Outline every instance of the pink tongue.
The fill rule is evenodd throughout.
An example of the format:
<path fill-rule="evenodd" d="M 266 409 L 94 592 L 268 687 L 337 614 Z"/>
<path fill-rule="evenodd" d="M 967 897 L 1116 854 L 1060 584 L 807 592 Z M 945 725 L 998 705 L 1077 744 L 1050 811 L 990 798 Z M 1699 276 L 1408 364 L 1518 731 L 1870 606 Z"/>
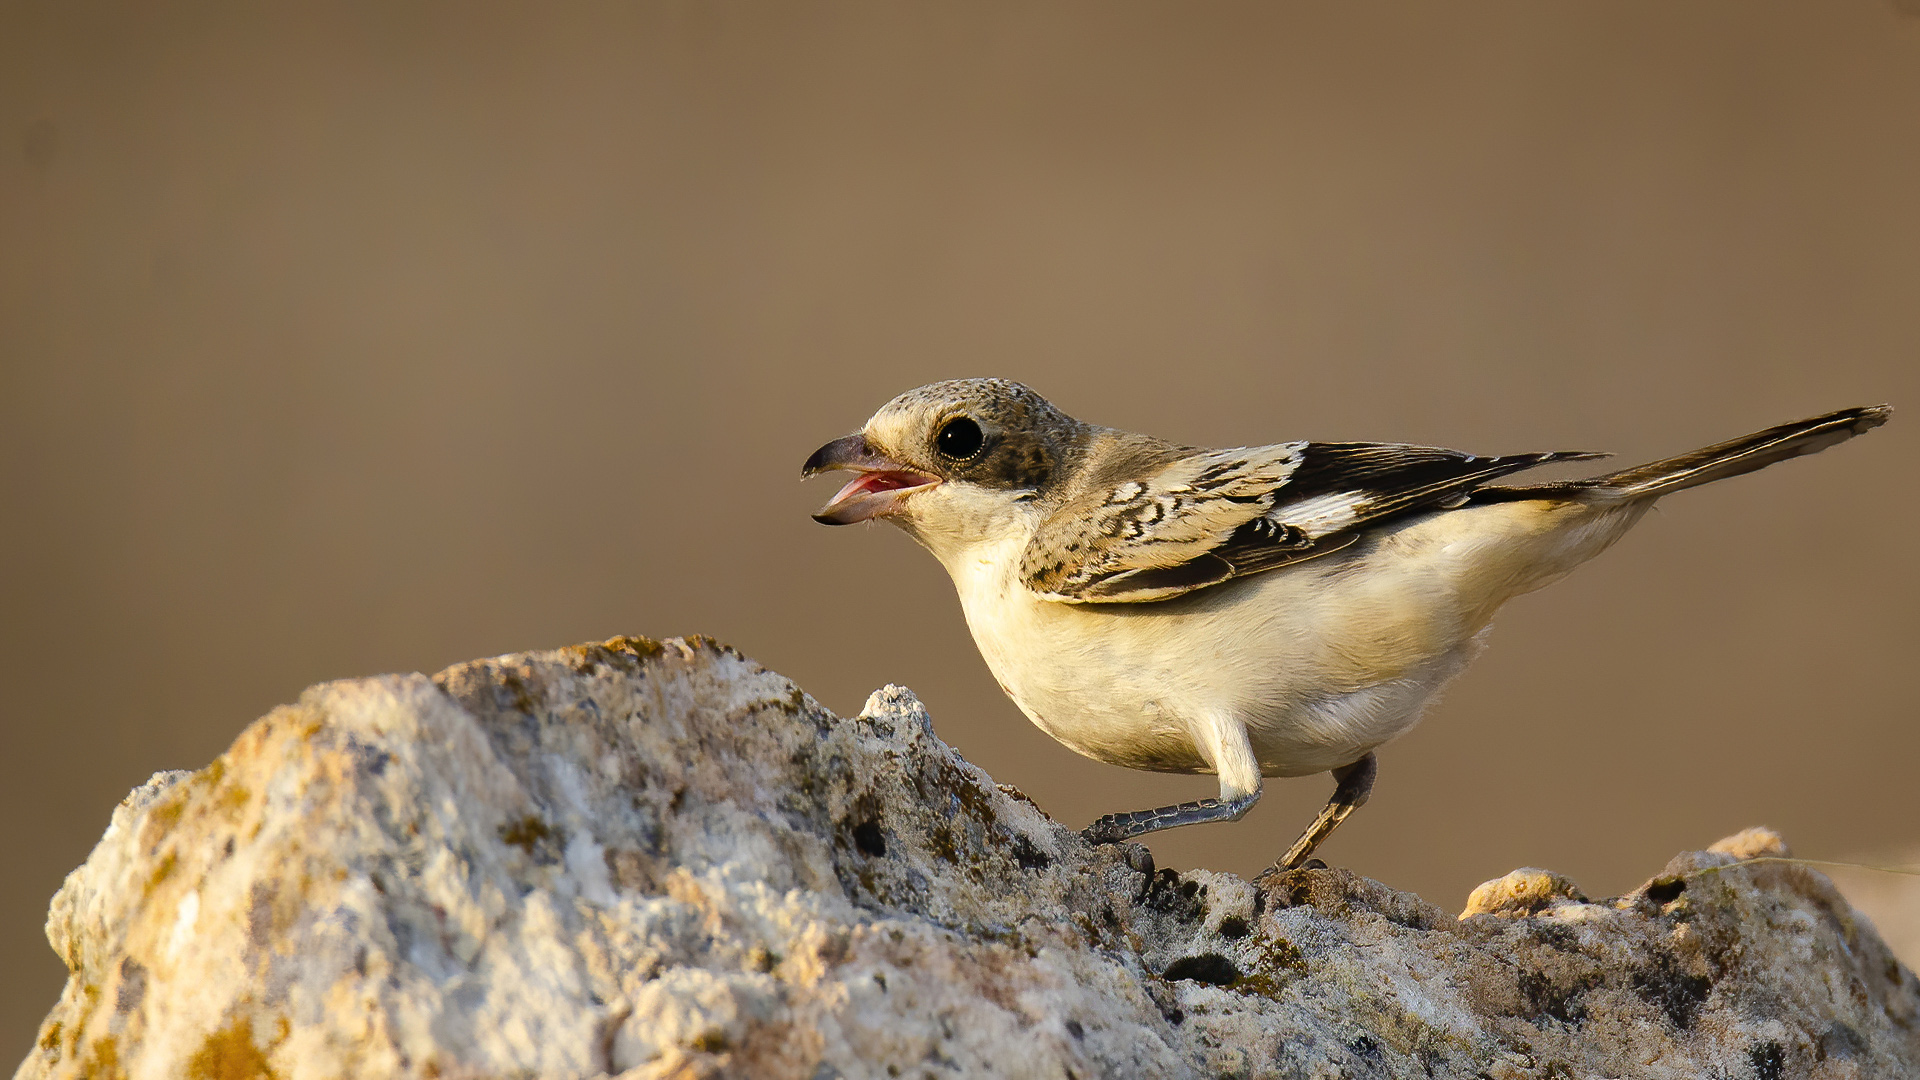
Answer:
<path fill-rule="evenodd" d="M 871 473 L 867 478 L 866 490 L 873 491 L 891 490 L 916 485 L 922 478 L 896 472 Z"/>
<path fill-rule="evenodd" d="M 855 495 L 918 486 L 927 482 L 927 478 L 911 473 L 888 471 L 861 474 L 842 488 L 834 498 L 833 502 L 838 502 Z"/>

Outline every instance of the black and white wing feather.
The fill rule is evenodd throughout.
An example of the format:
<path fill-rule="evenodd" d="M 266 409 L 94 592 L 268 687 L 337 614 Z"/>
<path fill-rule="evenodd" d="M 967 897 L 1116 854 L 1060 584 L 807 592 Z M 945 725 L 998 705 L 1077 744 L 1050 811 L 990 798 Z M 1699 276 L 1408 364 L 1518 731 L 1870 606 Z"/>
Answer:
<path fill-rule="evenodd" d="M 1301 466 L 1309 444 L 1291 443 L 1257 448 L 1199 451 L 1184 453 L 1135 478 L 1098 486 L 1070 501 L 1047 519 L 1023 553 L 1020 575 L 1028 587 L 1050 599 L 1072 602 L 1160 599 L 1232 577 L 1232 569 L 1212 554 L 1240 530 L 1262 520 L 1274 508 L 1275 494 Z"/>
<path fill-rule="evenodd" d="M 1024 551 L 1020 573 L 1026 586 L 1047 599 L 1071 603 L 1155 601 L 1328 553 L 1356 541 L 1368 528 L 1407 514 L 1465 506 L 1476 488 L 1500 477 L 1545 463 L 1605 456 L 1581 451 L 1484 457 L 1438 448 L 1394 444 L 1297 442 L 1264 447 L 1189 452 L 1142 478 L 1101 486 L 1068 502 L 1046 520 Z"/>

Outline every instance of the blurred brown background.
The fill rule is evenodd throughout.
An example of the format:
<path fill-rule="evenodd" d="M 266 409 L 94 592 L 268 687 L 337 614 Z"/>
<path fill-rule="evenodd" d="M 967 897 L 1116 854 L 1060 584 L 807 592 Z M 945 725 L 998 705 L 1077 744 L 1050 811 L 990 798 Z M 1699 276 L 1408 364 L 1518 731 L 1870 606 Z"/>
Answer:
<path fill-rule="evenodd" d="M 719 635 L 847 713 L 888 680 L 914 687 L 951 743 L 1066 821 L 1212 791 L 1211 779 L 1143 776 L 1081 760 L 1032 730 L 984 671 L 940 567 L 893 529 L 824 530 L 806 517 L 831 489 L 795 482 L 803 456 L 901 390 L 935 378 L 996 373 L 1025 380 L 1080 417 L 1215 446 L 1304 437 L 1424 441 L 1490 452 L 1591 446 L 1637 461 L 1838 406 L 1889 400 L 1909 408 L 1889 428 L 1819 457 L 1675 498 L 1606 558 L 1506 611 L 1489 651 L 1415 733 L 1384 751 L 1378 794 L 1326 849 L 1329 858 L 1452 907 L 1479 881 L 1529 863 L 1568 871 L 1596 896 L 1632 888 L 1675 851 L 1763 822 L 1815 857 L 1899 853 L 1920 842 L 1910 670 L 1919 640 L 1920 22 L 1886 0 L 1433 3 L 1021 4 L 241 5 L 0 5 L 0 828 L 0 1058 L 23 1049 L 63 977 L 39 930 L 48 898 L 101 832 L 116 800 L 155 769 L 203 766 L 252 718 L 316 681 L 631 633 Z M 1249 821 L 1155 837 L 1161 862 L 1253 872 L 1279 850 L 1330 789 L 1326 778 L 1279 782 Z"/>

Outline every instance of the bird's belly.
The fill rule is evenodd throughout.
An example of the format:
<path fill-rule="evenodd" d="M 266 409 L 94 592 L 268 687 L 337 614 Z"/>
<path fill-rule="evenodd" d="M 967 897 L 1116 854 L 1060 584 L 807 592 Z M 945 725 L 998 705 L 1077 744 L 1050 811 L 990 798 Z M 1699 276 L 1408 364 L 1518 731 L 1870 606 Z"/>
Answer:
<path fill-rule="evenodd" d="M 1037 726 L 1076 752 L 1105 762 L 1154 771 L 1211 772 L 1191 733 L 1203 717 L 1228 715 L 1244 723 L 1264 776 L 1304 776 L 1345 765 L 1415 725 L 1423 707 L 1468 660 L 1474 634 L 1434 623 L 1429 604 L 1354 595 L 1352 581 L 1379 580 L 1342 574 L 1333 562 L 1255 576 L 1176 600 L 1145 604 L 1073 605 L 1044 601 L 1017 587 L 962 601 L 978 647 L 1005 691 Z"/>
<path fill-rule="evenodd" d="M 1411 670 L 1361 689 L 1290 703 L 1288 707 L 1265 712 L 1253 707 L 1246 716 L 1252 748 L 1265 776 L 1303 776 L 1344 766 L 1415 727 L 1425 709 L 1479 649 L 1478 636 Z"/>

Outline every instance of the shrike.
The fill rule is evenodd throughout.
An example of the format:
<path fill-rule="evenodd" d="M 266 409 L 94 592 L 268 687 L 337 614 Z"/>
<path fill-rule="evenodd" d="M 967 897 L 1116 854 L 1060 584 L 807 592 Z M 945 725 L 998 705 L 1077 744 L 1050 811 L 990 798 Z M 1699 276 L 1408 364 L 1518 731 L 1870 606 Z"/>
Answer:
<path fill-rule="evenodd" d="M 826 444 L 805 462 L 803 478 L 836 469 L 859 474 L 814 516 L 827 525 L 887 518 L 932 552 L 953 578 L 974 641 L 1005 692 L 1038 727 L 1080 755 L 1141 770 L 1217 774 L 1219 798 L 1100 817 L 1085 832 L 1095 842 L 1113 842 L 1176 826 L 1241 818 L 1259 798 L 1263 778 L 1332 772 L 1338 785 L 1329 803 L 1275 866 L 1296 868 L 1370 793 L 1376 748 L 1412 728 L 1426 706 L 1478 651 L 1491 618 L 1504 602 L 1556 580 L 1618 540 L 1661 496 L 1824 449 L 1886 422 L 1887 405 L 1846 409 L 1593 478 L 1521 486 L 1493 482 L 1541 464 L 1605 456 L 1563 451 L 1486 457 L 1417 445 L 1301 442 L 1229 449 L 1191 448 L 1072 419 L 1026 386 L 996 378 L 931 383 L 887 402 L 859 432 Z"/>

